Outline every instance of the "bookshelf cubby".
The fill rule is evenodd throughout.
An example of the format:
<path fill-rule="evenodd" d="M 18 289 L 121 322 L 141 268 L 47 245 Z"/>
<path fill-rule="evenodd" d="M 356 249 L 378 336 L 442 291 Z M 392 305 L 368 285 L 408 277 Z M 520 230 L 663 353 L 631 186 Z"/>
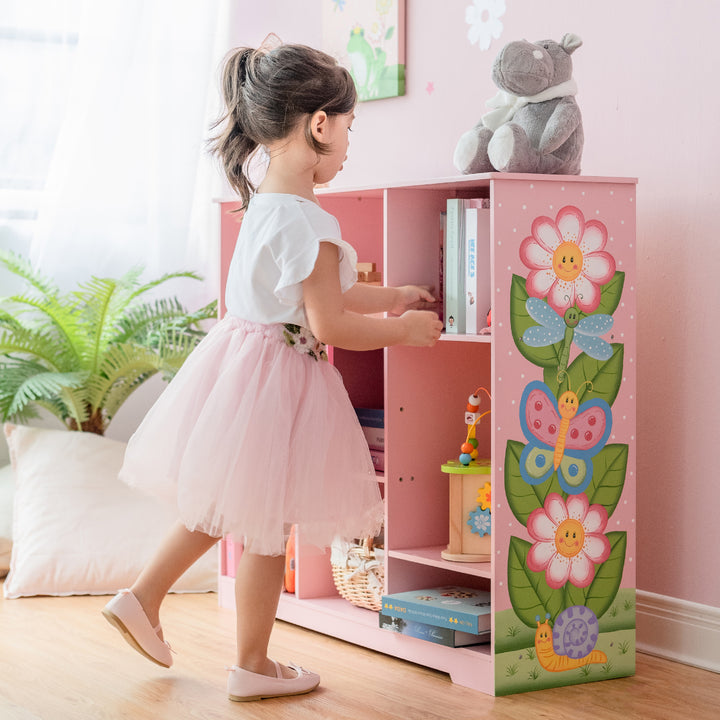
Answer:
<path fill-rule="evenodd" d="M 490 694 L 502 694 L 629 675 L 634 672 L 635 440 L 635 178 L 523 175 L 490 173 L 368 188 L 318 190 L 320 204 L 339 219 L 344 238 L 356 248 L 360 262 L 374 262 L 386 285 L 438 284 L 440 256 L 440 216 L 449 197 L 490 199 L 490 256 L 478 264 L 491 276 L 493 328 L 489 335 L 444 335 L 434 348 L 394 347 L 364 354 L 334 349 L 330 359 L 341 372 L 353 405 L 385 410 L 385 472 L 377 474 L 385 502 L 385 593 L 393 593 L 451 584 L 491 591 L 493 610 L 490 643 L 455 649 L 379 629 L 377 613 L 355 607 L 338 596 L 332 580 L 329 552 L 303 546 L 301 533 L 297 539 L 296 592 L 282 594 L 277 618 L 450 674 L 454 682 Z M 533 592 L 518 588 L 517 548 L 533 543 L 517 491 L 535 493 L 538 507 L 550 485 L 524 485 L 509 477 L 513 470 L 511 449 L 535 441 L 523 434 L 520 419 L 522 390 L 532 381 L 550 381 L 561 373 L 531 363 L 512 330 L 518 318 L 512 294 L 530 271 L 519 255 L 522 241 L 533 234 L 533 221 L 544 217 L 554 222 L 562 208 L 569 207 L 596 233 L 599 224 L 608 229 L 604 250 L 611 254 L 622 278 L 620 302 L 612 310 L 614 324 L 605 339 L 613 347 L 614 369 L 623 375 L 612 404 L 612 433 L 601 453 L 594 455 L 594 479 L 587 493 L 589 502 L 599 502 L 605 453 L 612 445 L 625 458 L 624 473 L 615 475 L 617 500 L 608 510 L 606 533 L 612 544 L 616 581 L 600 586 L 614 606 L 601 616 L 598 646 L 608 654 L 605 666 L 588 665 L 584 671 L 551 672 L 540 665 L 535 649 L 535 629 L 517 598 L 533 598 L 557 614 L 570 603 L 558 604 L 562 591 L 573 601 L 590 595 L 569 581 L 564 589 Z M 464 410 L 468 395 L 482 385 L 492 394 L 492 414 L 478 425 L 479 456 L 490 458 L 492 493 L 492 538 L 490 563 L 454 562 L 440 556 L 448 544 L 448 479 L 440 467 L 456 455 L 465 435 Z M 222 288 L 238 231 L 237 201 L 220 201 Z M 219 600 L 222 607 L 234 607 L 233 578 L 220 573 Z M 544 587 L 544 573 L 521 568 L 530 586 Z M 582 361 L 574 344 L 569 355 L 568 377 Z M 603 365 L 593 360 L 595 384 L 601 394 Z M 589 236 L 588 254 L 597 250 L 597 235 Z M 597 564 L 596 579 L 609 574 Z M 547 483 L 557 483 L 554 473 Z"/>

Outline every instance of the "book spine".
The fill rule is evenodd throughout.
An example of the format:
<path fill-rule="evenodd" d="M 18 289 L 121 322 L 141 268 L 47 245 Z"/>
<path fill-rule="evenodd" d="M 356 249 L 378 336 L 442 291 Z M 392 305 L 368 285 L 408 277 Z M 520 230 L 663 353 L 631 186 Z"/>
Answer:
<path fill-rule="evenodd" d="M 491 304 L 490 271 L 490 214 L 489 205 L 485 199 L 480 201 L 468 201 L 474 204 L 467 208 L 465 213 L 466 255 L 466 334 L 477 334 L 487 326 L 487 317 Z"/>
<path fill-rule="evenodd" d="M 443 628 L 424 623 L 401 619 L 379 613 L 380 628 L 448 647 L 455 647 L 455 632 L 447 628 Z"/>
<path fill-rule="evenodd" d="M 461 647 L 489 642 L 490 638 L 490 631 L 477 635 L 454 630 L 425 623 L 396 618 L 380 613 L 379 618 L 379 628 L 449 647 Z"/>
<path fill-rule="evenodd" d="M 385 432 L 383 428 L 370 427 L 366 426 L 361 426 L 367 442 L 368 446 L 371 450 L 384 451 L 384 436 Z"/>
<path fill-rule="evenodd" d="M 384 438 L 385 434 L 384 427 L 384 411 L 380 409 L 354 408 L 369 447 L 372 450 L 384 451 Z"/>
<path fill-rule="evenodd" d="M 370 427 L 383 428 L 384 426 L 384 411 L 381 409 L 355 408 L 356 414 L 361 425 Z"/>
<path fill-rule="evenodd" d="M 444 309 L 446 334 L 460 334 L 465 332 L 464 274 L 464 248 L 462 227 L 464 223 L 463 206 L 463 200 L 452 198 L 447 200 L 447 222 L 446 226 L 444 259 L 445 267 L 444 278 L 445 286 Z"/>
<path fill-rule="evenodd" d="M 465 211 L 465 315 L 466 328 L 465 333 L 470 334 L 478 334 L 479 328 L 477 287 L 478 265 L 477 231 L 478 225 L 478 209 L 474 207 L 468 207 Z"/>
<path fill-rule="evenodd" d="M 444 210 L 440 215 L 439 238 L 439 259 L 438 282 L 435 291 L 435 296 L 438 302 L 438 315 L 443 323 L 443 329 L 446 329 L 445 316 L 445 275 L 444 258 L 447 214 Z"/>
<path fill-rule="evenodd" d="M 482 209 L 478 209 L 477 240 L 477 248 L 478 266 L 476 294 L 478 309 L 478 326 L 479 330 L 487 327 L 488 323 L 487 318 L 491 308 L 492 300 L 491 275 L 491 212 L 488 201 L 483 201 Z"/>
<path fill-rule="evenodd" d="M 427 605 L 418 606 L 414 604 L 396 600 L 387 596 L 382 598 L 382 612 L 386 615 L 436 626 L 448 628 L 452 630 L 459 630 L 473 634 L 480 634 L 478 616 L 463 612 L 444 611 L 436 607 Z"/>
<path fill-rule="evenodd" d="M 370 452 L 373 464 L 376 471 L 384 472 L 385 467 L 384 464 L 384 451 L 370 448 Z"/>

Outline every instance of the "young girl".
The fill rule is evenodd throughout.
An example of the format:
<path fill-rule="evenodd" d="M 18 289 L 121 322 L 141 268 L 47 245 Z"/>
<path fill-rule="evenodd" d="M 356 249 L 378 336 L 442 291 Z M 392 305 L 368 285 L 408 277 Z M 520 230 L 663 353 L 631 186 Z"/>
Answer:
<path fill-rule="evenodd" d="M 334 178 L 345 162 L 356 99 L 352 77 L 329 56 L 304 46 L 282 45 L 272 50 L 237 49 L 228 56 L 222 78 L 226 109 L 212 147 L 246 210 L 230 269 L 226 292 L 227 316 L 211 329 L 146 417 L 129 442 L 121 476 L 128 483 L 172 500 L 179 510 L 179 521 L 131 588 L 114 597 L 102 612 L 133 647 L 155 663 L 169 667 L 173 661 L 159 623 L 160 604 L 174 582 L 226 532 L 246 539 L 236 575 L 237 657 L 228 677 L 229 699 L 241 701 L 311 692 L 319 683 L 319 676 L 294 665 L 284 666 L 268 658 L 267 651 L 284 576 L 286 540 L 290 526 L 297 523 L 303 542 L 326 548 L 336 535 L 351 538 L 376 534 L 383 520 L 382 503 L 366 441 L 337 370 L 326 361 L 325 343 L 352 350 L 370 350 L 392 345 L 431 346 L 438 340 L 442 326 L 434 312 L 409 308 L 434 300 L 426 290 L 413 286 L 388 288 L 356 284 L 356 251 L 342 239 L 338 221 L 319 206 L 313 188 Z M 266 175 L 256 190 L 247 177 L 248 158 L 261 146 L 270 155 Z M 386 311 L 398 317 L 368 317 Z"/>

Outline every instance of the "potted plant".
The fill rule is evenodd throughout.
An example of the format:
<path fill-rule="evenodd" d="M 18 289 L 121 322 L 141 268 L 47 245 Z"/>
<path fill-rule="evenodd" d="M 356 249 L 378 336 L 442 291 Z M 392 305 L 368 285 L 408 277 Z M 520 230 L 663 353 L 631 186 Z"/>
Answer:
<path fill-rule="evenodd" d="M 72 292 L 62 293 L 54 283 L 35 271 L 27 260 L 11 252 L 0 250 L 0 264 L 26 282 L 27 291 L 0 300 L 0 415 L 4 421 L 24 422 L 38 415 L 38 409 L 43 408 L 58 418 L 68 429 L 86 431 L 103 435 L 114 415 L 135 389 L 159 371 L 166 380 L 170 380 L 205 334 L 200 321 L 216 317 L 216 301 L 191 313 L 175 298 L 146 300 L 148 292 L 174 278 L 202 279 L 192 272 L 169 273 L 151 282 L 140 283 L 141 269 L 133 269 L 118 279 L 93 277 Z"/>

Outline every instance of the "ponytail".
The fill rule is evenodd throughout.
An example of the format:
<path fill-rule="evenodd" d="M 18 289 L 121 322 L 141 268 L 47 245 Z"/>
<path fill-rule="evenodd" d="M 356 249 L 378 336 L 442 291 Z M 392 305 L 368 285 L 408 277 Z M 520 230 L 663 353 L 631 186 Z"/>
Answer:
<path fill-rule="evenodd" d="M 218 120 L 212 124 L 211 129 L 225 125 L 218 134 L 210 139 L 209 144 L 211 152 L 219 157 L 229 184 L 240 196 L 242 203 L 242 210 L 246 208 L 250 198 L 255 189 L 247 176 L 247 163 L 260 144 L 246 133 L 244 125 L 245 114 L 243 92 L 248 72 L 248 65 L 255 51 L 249 48 L 241 48 L 233 51 L 226 58 L 222 74 L 222 88 L 225 110 Z"/>

